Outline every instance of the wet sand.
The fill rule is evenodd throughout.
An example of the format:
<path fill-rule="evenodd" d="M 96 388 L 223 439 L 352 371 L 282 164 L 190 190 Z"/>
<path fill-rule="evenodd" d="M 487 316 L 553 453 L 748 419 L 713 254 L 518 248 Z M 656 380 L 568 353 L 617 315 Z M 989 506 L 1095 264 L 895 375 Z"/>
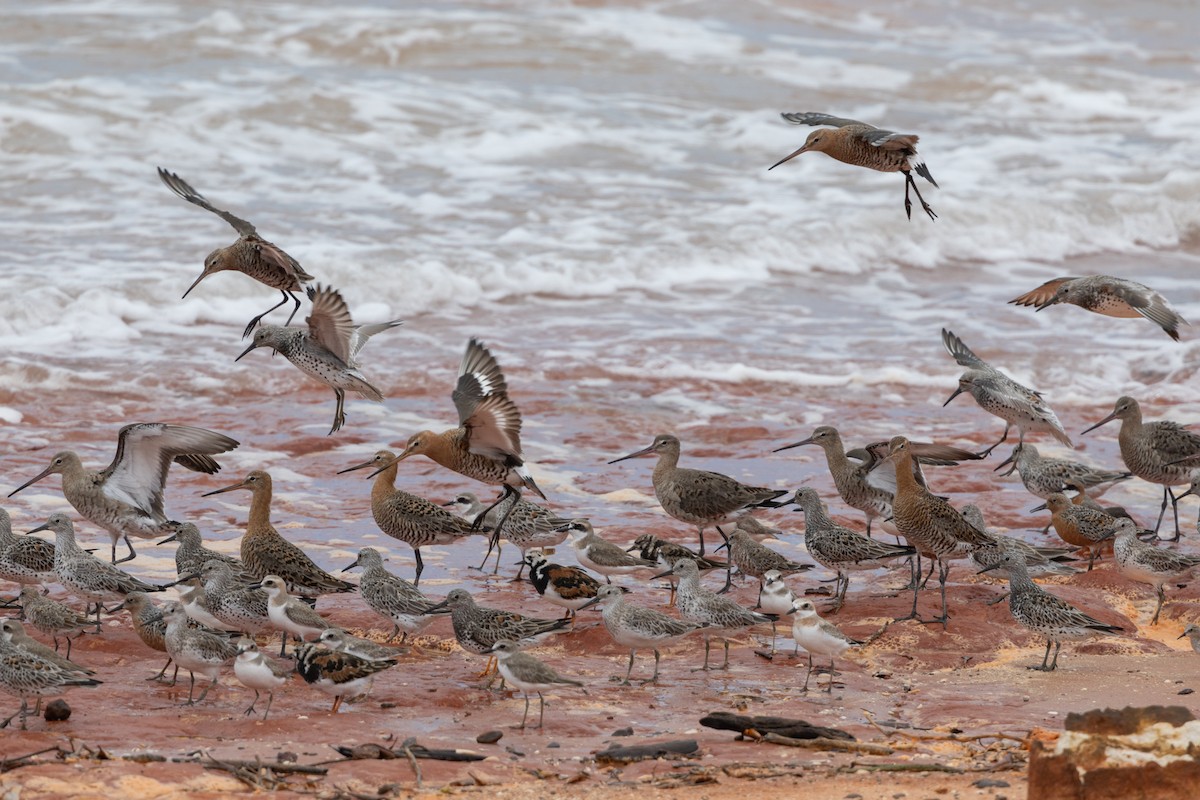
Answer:
<path fill-rule="evenodd" d="M 397 743 L 412 735 L 425 746 L 469 748 L 494 757 L 477 765 L 421 761 L 426 787 L 442 787 L 477 776 L 505 784 L 504 797 L 546 791 L 582 796 L 624 787 L 641 795 L 670 776 L 710 767 L 720 784 L 703 786 L 706 797 L 764 794 L 795 785 L 812 797 L 879 796 L 1022 796 L 1021 750 L 1009 753 L 1019 768 L 985 775 L 1009 782 L 1012 788 L 976 789 L 977 774 L 837 774 L 853 762 L 938 762 L 972 769 L 1003 753 L 884 735 L 884 730 L 1013 734 L 1058 729 L 1067 713 L 1108 705 L 1181 703 L 1194 709 L 1195 657 L 1176 637 L 1200 612 L 1197 587 L 1171 591 L 1160 625 L 1148 628 L 1153 592 L 1115 575 L 1107 558 L 1091 574 L 1050 581 L 1052 591 L 1129 634 L 1065 647 L 1057 673 L 1030 672 L 1045 646 L 1013 623 L 1005 604 L 989 606 L 1002 586 L 956 562 L 950 573 L 950 631 L 910 621 L 891 625 L 865 649 L 839 662 L 838 689 L 800 694 L 804 661 L 788 658 L 787 624 L 781 625 L 781 656 L 769 662 L 753 654 L 769 631 L 736 641 L 729 672 L 693 673 L 703 652 L 698 637 L 664 652 L 661 686 L 623 688 L 609 679 L 623 672 L 627 654 L 612 643 L 595 611 L 535 653 L 562 672 L 587 682 L 587 695 L 571 688 L 548 696 L 545 731 L 515 731 L 523 701 L 476 686 L 482 660 L 456 649 L 447 619 L 438 620 L 401 665 L 380 675 L 370 698 L 332 717 L 328 698 L 297 680 L 278 694 L 269 722 L 242 715 L 252 696 L 227 672 L 202 706 L 180 707 L 187 691 L 145 682 L 164 660 L 139 644 L 121 613 L 74 646 L 77 660 L 97 670 L 103 686 L 66 695 L 75 715 L 65 724 L 32 719 L 29 732 L 5 731 L 0 757 L 9 758 L 69 741 L 120 756 L 151 752 L 170 758 L 202 750 L 215 757 L 272 759 L 286 751 L 305 764 L 337 758 L 330 744 Z M 838 502 L 818 449 L 770 453 L 826 422 L 846 428 L 849 443 L 905 432 L 968 446 L 990 445 L 1003 425 L 962 398 L 941 412 L 959 371 L 934 342 L 912 352 L 877 351 L 930 375 L 927 390 L 901 384 L 788 386 L 751 372 L 735 382 L 704 377 L 706 355 L 726 362 L 718 331 L 709 338 L 673 333 L 691 323 L 686 307 L 671 304 L 653 337 L 623 330 L 620 314 L 599 315 L 594 331 L 570 323 L 599 307 L 569 303 L 549 314 L 545 298 L 497 319 L 420 316 L 387 346 L 375 341 L 367 369 L 389 396 L 385 407 L 351 400 L 346 429 L 329 438 L 333 395 L 266 353 L 252 370 L 231 369 L 219 382 L 207 375 L 209 341 L 176 340 L 178 358 L 131 370 L 127 362 L 98 363 L 71 391 L 28 396 L 0 388 L 0 403 L 23 411 L 4 469 L 9 488 L 38 473 L 59 448 L 79 448 L 90 467 L 107 464 L 117 427 L 131 421 L 160 419 L 203 425 L 243 440 L 216 477 L 173 471 L 168 486 L 168 513 L 197 522 L 211 547 L 235 553 L 250 496 L 199 497 L 261 466 L 275 474 L 274 523 L 329 570 L 341 569 L 364 544 L 385 549 L 391 570 L 411 579 L 412 552 L 380 535 L 369 515 L 369 482 L 336 472 L 424 427 L 444 428 L 455 421 L 449 391 L 465 336 L 486 330 L 526 419 L 524 437 L 535 475 L 560 514 L 590 516 L 603 536 L 624 543 L 647 531 L 692 545 L 694 532 L 664 516 L 652 497 L 649 460 L 605 463 L 648 444 L 654 433 L 673 429 L 684 440 L 683 464 L 715 469 L 764 486 L 816 485 L 837 520 L 862 530 L 862 517 Z M 23 796 L 165 796 L 185 788 L 196 796 L 219 796 L 240 786 L 195 765 L 67 760 L 0 775 L 0 788 L 21 783 Z M 993 528 L 1043 544 L 1057 543 L 1018 481 L 991 472 L 1008 447 L 983 463 L 931 470 L 932 485 L 956 504 L 978 503 Z M 805 751 L 734 741 L 734 734 L 700 728 L 699 717 L 721 709 L 799 718 L 843 728 L 863 740 L 911 747 L 887 757 Z M 558 609 L 539 600 L 529 584 L 511 584 L 516 551 L 506 548 L 499 576 L 477 573 L 484 539 L 426 550 L 422 588 L 434 597 L 464 585 L 484 604 L 551 617 Z M 853 636 L 866 639 L 908 608 L 907 594 L 887 595 L 908 579 L 903 569 L 855 576 L 845 609 L 830 618 Z M 651 762 L 615 769 L 594 763 L 592 755 L 606 745 L 697 738 L 702 756 L 679 764 Z M 413 789 L 413 775 L 403 760 L 332 765 L 323 787 L 346 786 L 371 796 L 385 783 Z M 752 366 L 789 360 L 798 372 L 820 376 L 830 355 L 779 334 L 744 352 Z M 440 501 L 476 487 L 420 458 L 401 465 L 398 486 Z M 7 501 L 16 530 L 28 530 L 65 505 L 55 476 Z M 355 596 L 322 599 L 317 607 L 335 623 L 380 638 L 385 628 Z M 1150 524 L 1162 494 L 1134 480 L 1107 495 Z M 969 343 L 1001 364 L 1025 364 L 1024 344 L 1000 332 L 980 334 Z M 173 578 L 172 550 L 139 541 L 139 559 L 125 566 L 143 578 Z M 786 509 L 760 514 L 786 533 L 773 547 L 803 561 L 802 516 Z M 1110 467 L 1118 464 L 1114 427 L 1079 440 L 1079 456 Z M 1058 407 L 1072 433 L 1108 412 L 1109 398 Z M 692 352 L 697 376 L 657 373 L 655 351 Z M 541 330 L 559 330 L 561 341 L 527 341 L 515 334 L 525 317 L 546 313 Z M 799 592 L 828 593 L 831 576 L 818 568 L 791 583 Z M 786 774 L 751 781 L 752 771 L 721 768 L 746 762 L 788 767 Z M 667 593 L 629 580 L 638 602 L 661 606 Z M 107 549 L 108 537 L 81 521 L 80 541 Z M 1194 507 L 1185 500 L 1183 548 L 1191 551 Z M 1176 416 L 1181 409 L 1150 399 L 1146 417 Z M 475 736 L 493 728 L 505 731 L 499 745 L 476 745 Z M 648 676 L 653 657 L 641 653 L 633 677 Z M 921 596 L 922 614 L 936 614 L 936 591 Z M 756 590 L 747 580 L 734 596 L 751 606 Z M 763 303 L 774 314 L 795 301 L 777 296 Z M 180 399 L 163 409 L 154 387 Z M 578 354 L 590 348 L 606 359 L 601 365 Z M 752 336 L 752 318 L 735 327 Z M 619 354 L 629 368 L 610 366 Z M 632 738 L 612 736 L 630 726 Z M 557 558 L 573 563 L 568 547 Z"/>

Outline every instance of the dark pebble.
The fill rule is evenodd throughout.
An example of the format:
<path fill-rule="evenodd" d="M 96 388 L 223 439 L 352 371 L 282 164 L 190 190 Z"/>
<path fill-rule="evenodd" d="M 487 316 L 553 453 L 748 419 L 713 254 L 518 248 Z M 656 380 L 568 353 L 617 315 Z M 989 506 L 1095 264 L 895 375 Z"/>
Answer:
<path fill-rule="evenodd" d="M 632 727 L 624 727 L 626 728 L 619 729 L 613 732 L 612 736 L 619 737 L 625 737 L 632 736 L 634 732 Z"/>
<path fill-rule="evenodd" d="M 65 721 L 69 719 L 71 715 L 71 708 L 63 699 L 55 699 L 46 705 L 44 711 L 44 719 L 49 722 Z"/>
<path fill-rule="evenodd" d="M 299 757 L 295 752 L 285 751 L 277 752 L 276 758 L 277 762 L 284 763 L 293 763 L 297 762 Z"/>
<path fill-rule="evenodd" d="M 484 744 L 493 744 L 497 742 L 502 738 L 503 734 L 500 730 L 491 730 L 478 735 L 476 739 L 477 743 Z"/>
<path fill-rule="evenodd" d="M 548 748 L 556 749 L 561 747 L 560 743 L 556 742 L 550 742 L 545 746 Z"/>
<path fill-rule="evenodd" d="M 1191 688 L 1185 688 L 1180 690 L 1177 694 L 1180 695 L 1188 695 L 1193 694 L 1195 690 Z"/>
<path fill-rule="evenodd" d="M 862 800 L 863 795 L 855 793 L 845 795 L 845 800 Z"/>
<path fill-rule="evenodd" d="M 1006 788 L 1011 787 L 1009 783 L 1003 780 L 986 778 L 982 778 L 972 783 L 972 786 L 982 789 L 985 788 Z"/>
<path fill-rule="evenodd" d="M 391 709 L 397 707 L 397 703 L 390 701 L 385 701 L 380 703 L 380 709 Z"/>
<path fill-rule="evenodd" d="M 518 750 L 511 746 L 506 746 L 505 750 L 514 756 L 519 757 L 524 757 L 526 754 L 523 752 Z"/>

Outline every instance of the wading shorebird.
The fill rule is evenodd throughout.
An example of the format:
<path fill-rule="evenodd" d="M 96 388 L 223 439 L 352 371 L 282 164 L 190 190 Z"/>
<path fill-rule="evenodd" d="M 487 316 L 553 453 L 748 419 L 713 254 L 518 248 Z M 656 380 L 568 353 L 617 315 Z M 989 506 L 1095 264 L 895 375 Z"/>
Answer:
<path fill-rule="evenodd" d="M 62 494 L 81 516 L 109 532 L 112 542 L 112 563 L 122 563 L 137 557 L 129 537 L 152 538 L 167 536 L 175 532 L 163 509 L 163 492 L 169 468 L 173 462 L 195 472 L 214 475 L 221 467 L 211 456 L 235 449 L 240 444 L 228 436 L 201 428 L 160 423 L 137 423 L 122 427 L 118 435 L 117 450 L 109 466 L 99 472 L 85 469 L 76 453 L 68 450 L 57 453 L 45 470 L 10 493 L 10 497 L 53 473 L 62 475 Z M 116 557 L 116 543 L 123 538 L 130 553 L 119 561 Z"/>
<path fill-rule="evenodd" d="M 1086 434 L 1116 419 L 1122 420 L 1118 440 L 1122 459 L 1129 471 L 1146 481 L 1163 485 L 1164 498 L 1154 530 L 1158 533 L 1168 502 L 1172 505 L 1175 523 L 1175 541 L 1180 537 L 1177 498 L 1170 490 L 1170 486 L 1190 483 L 1192 470 L 1200 459 L 1200 435 L 1173 421 L 1143 422 L 1140 407 L 1136 399 L 1123 395 L 1116 402 L 1113 412 L 1081 433 Z"/>
<path fill-rule="evenodd" d="M 506 639 L 516 641 L 522 646 L 530 646 L 551 634 L 558 632 L 570 622 L 566 619 L 542 619 L 478 605 L 470 593 L 463 589 L 455 589 L 449 593 L 444 601 L 431 607 L 426 613 L 434 613 L 443 608 L 449 608 L 456 641 L 465 651 L 479 655 L 489 655 L 488 664 L 479 677 L 487 676 L 494 668 L 495 656 L 490 652 L 498 640 Z"/>
<path fill-rule="evenodd" d="M 57 582 L 89 604 L 96 603 L 96 625 L 99 626 L 99 617 L 103 602 L 113 600 L 122 600 L 133 591 L 152 592 L 163 591 L 165 587 L 152 585 L 138 579 L 110 563 L 97 558 L 77 545 L 73 524 L 65 514 L 54 514 L 49 517 L 46 523 L 28 532 L 33 533 L 43 530 L 53 531 L 55 535 L 55 557 L 54 568 Z"/>
<path fill-rule="evenodd" d="M 395 459 L 397 463 L 415 455 L 423 455 L 443 467 L 486 484 L 503 487 L 504 493 L 496 505 L 512 495 L 527 489 L 546 499 L 525 465 L 520 441 L 521 415 L 515 403 L 508 397 L 506 380 L 495 358 L 481 342 L 473 338 L 468 341 L 452 396 L 459 415 L 459 427 L 440 432 L 422 431 L 410 437 L 405 448 Z M 489 551 L 496 545 L 506 519 L 502 518 L 493 530 Z M 481 527 L 487 510 L 475 520 L 476 528 Z"/>
<path fill-rule="evenodd" d="M 463 492 L 441 506 L 452 509 L 473 524 L 482 517 L 482 525 L 490 529 L 495 528 L 501 519 L 505 521 L 501 537 L 518 547 L 522 554 L 522 562 L 514 580 L 520 580 L 526 565 L 524 556 L 530 549 L 554 547 L 564 541 L 568 534 L 564 527 L 571 519 L 560 517 L 547 509 L 521 497 L 510 495 L 489 507 L 470 492 Z M 501 547 L 497 542 L 494 574 L 498 571 L 501 555 Z M 483 570 L 487 559 L 478 568 Z"/>
<path fill-rule="evenodd" d="M 1086 548 L 1089 552 L 1088 572 L 1092 569 L 1095 559 L 1104 546 L 1105 541 L 1112 537 L 1117 529 L 1118 519 L 1102 510 L 1083 505 L 1076 505 L 1062 493 L 1056 493 L 1049 496 L 1044 503 L 1030 510 L 1032 511 L 1049 510 L 1052 514 L 1052 524 L 1056 532 L 1063 541 L 1078 548 Z"/>
<path fill-rule="evenodd" d="M 817 112 L 781 113 L 783 119 L 791 124 L 817 126 L 832 126 L 813 131 L 809 134 L 804 145 L 771 166 L 770 170 L 805 152 L 821 152 L 844 163 L 885 172 L 899 172 L 904 175 L 906 183 L 904 203 L 907 217 L 911 219 L 910 187 L 917 196 L 924 210 L 933 221 L 937 216 L 923 198 L 912 176 L 913 170 L 933 185 L 938 186 L 915 147 L 919 140 L 918 135 L 896 133 L 854 120 Z"/>
<path fill-rule="evenodd" d="M 1005 421 L 1006 427 L 1000 440 L 983 451 L 981 455 L 988 454 L 1006 440 L 1012 426 L 1017 425 L 1021 444 L 1026 433 L 1041 432 L 1049 433 L 1069 447 L 1073 445 L 1055 414 L 1044 401 L 1041 394 L 1015 381 L 977 356 L 955 335 L 947 329 L 942 329 L 942 340 L 947 350 L 959 365 L 968 368 L 959 378 L 959 386 L 944 403 L 943 408 L 961 393 L 969 393 L 981 408 Z"/>
<path fill-rule="evenodd" d="M 200 573 L 204 564 L 211 560 L 226 563 L 240 580 L 249 580 L 255 577 L 246 571 L 239 558 L 214 551 L 204 546 L 202 536 L 197 526 L 191 523 L 175 523 L 175 533 L 156 543 L 160 545 L 178 541 L 175 557 L 177 575 L 181 578 L 190 574 Z"/>
<path fill-rule="evenodd" d="M 1098 634 L 1122 633 L 1122 628 L 1100 622 L 1035 584 L 1030 577 L 1023 557 L 1017 552 L 1011 551 L 1003 554 L 995 565 L 979 571 L 1005 570 L 1008 575 L 1010 586 L 1009 601 L 1011 614 L 1016 621 L 1034 633 L 1048 638 L 1042 665 L 1027 667 L 1034 670 L 1053 671 L 1057 666 L 1057 660 L 1062 641 L 1085 638 Z M 1048 664 L 1051 644 L 1054 644 L 1054 660 Z"/>
<path fill-rule="evenodd" d="M 282 355 L 304 373 L 333 389 L 336 399 L 335 417 L 329 435 L 337 431 L 345 424 L 344 404 L 346 391 L 353 391 L 367 399 L 382 403 L 383 395 L 359 370 L 358 355 L 371 336 L 404 323 L 398 320 L 369 325 L 354 325 L 345 301 L 336 289 L 319 286 L 308 289 L 308 296 L 314 305 L 306 319 L 307 329 L 278 326 L 264 326 L 255 331 L 252 342 L 234 361 L 238 361 L 256 348 L 267 347 Z"/>
<path fill-rule="evenodd" d="M 1129 519 L 1123 519 L 1118 522 L 1115 536 L 1114 553 L 1118 569 L 1125 576 L 1135 581 L 1148 584 L 1155 588 L 1157 603 L 1150 625 L 1156 625 L 1165 600 L 1164 584 L 1186 581 L 1200 564 L 1200 557 L 1179 553 L 1144 542 L 1139 539 L 1137 526 Z"/>
<path fill-rule="evenodd" d="M 490 652 L 498 658 L 498 669 L 506 682 L 522 692 L 525 700 L 525 708 L 523 717 L 518 729 L 524 731 L 529 711 L 529 692 L 535 692 L 539 698 L 539 716 L 538 729 L 543 728 L 545 700 L 542 693 L 561 686 L 583 687 L 582 682 L 560 676 L 557 672 L 536 658 L 520 651 L 518 643 L 505 639 L 497 641 Z"/>
<path fill-rule="evenodd" d="M 252 494 L 246 530 L 240 545 L 240 554 L 245 570 L 261 581 L 271 574 L 283 579 L 289 591 L 303 597 L 314 598 L 322 594 L 352 592 L 355 586 L 331 575 L 321 568 L 299 547 L 283 538 L 271 523 L 270 516 L 273 489 L 271 476 L 263 470 L 253 470 L 242 482 L 202 494 L 206 497 L 237 490 L 249 490 Z"/>
<path fill-rule="evenodd" d="M 412 547 L 416 562 L 416 572 L 413 585 L 418 585 L 424 566 L 420 551 L 423 546 L 451 544 L 483 531 L 473 527 L 469 521 L 426 499 L 394 487 L 399 461 L 392 451 L 382 450 L 375 453 L 371 460 L 340 470 L 338 474 L 369 468 L 375 469 L 371 495 L 371 509 L 375 522 L 383 533 Z"/>
<path fill-rule="evenodd" d="M 8 512 L 0 508 L 0 580 L 13 581 L 23 586 L 38 586 L 55 581 L 54 569 L 54 544 L 34 537 L 14 535 L 11 528 L 11 520 Z"/>
<path fill-rule="evenodd" d="M 597 603 L 604 603 L 603 617 L 606 628 L 616 643 L 624 647 L 628 647 L 630 652 L 627 673 L 619 685 L 630 686 L 630 676 L 637 649 L 651 648 L 654 652 L 655 668 L 651 678 L 643 681 L 643 685 L 657 683 L 659 674 L 660 648 L 674 642 L 699 629 L 699 625 L 674 618 L 656 610 L 627 603 L 623 588 L 613 585 L 606 585 L 599 588 L 596 598 L 583 606 L 584 608 Z"/>
<path fill-rule="evenodd" d="M 793 638 L 797 645 L 804 648 L 808 654 L 808 668 L 805 681 L 801 691 L 807 692 L 809 682 L 813 669 L 813 655 L 826 655 L 830 657 L 828 692 L 832 692 L 833 684 L 835 680 L 835 658 L 841 655 L 848 649 L 861 646 L 863 643 L 848 636 L 831 623 L 821 618 L 810 600 L 797 599 L 792 606 L 793 620 Z"/>
<path fill-rule="evenodd" d="M 917 611 L 917 598 L 921 584 L 918 564 L 914 558 L 913 573 L 913 606 L 909 615 L 900 619 L 916 619 L 922 622 L 940 622 L 945 630 L 948 622 L 945 588 L 951 560 L 967 556 L 973 548 L 996 543 L 991 535 L 974 527 L 945 500 L 930 493 L 915 481 L 907 439 L 898 435 L 891 440 L 891 458 L 896 466 L 897 488 L 894 503 L 894 522 L 900 533 L 919 554 L 934 560 L 938 568 L 942 610 L 940 617 L 930 620 L 920 620 Z"/>
<path fill-rule="evenodd" d="M 909 546 L 895 545 L 871 539 L 853 530 L 837 524 L 829 517 L 824 503 L 813 487 L 803 487 L 795 493 L 792 501 L 805 515 L 805 543 L 810 556 L 816 561 L 837 574 L 832 611 L 837 612 L 844 603 L 850 580 L 849 573 L 853 571 L 875 570 L 885 567 L 884 561 L 894 558 L 916 555 L 915 549 Z"/>
<path fill-rule="evenodd" d="M 781 504 L 772 502 L 789 490 L 748 486 L 728 476 L 714 472 L 678 467 L 681 445 L 677 436 L 659 433 L 648 447 L 613 460 L 609 464 L 635 458 L 653 456 L 659 458 L 651 477 L 656 497 L 665 512 L 676 520 L 696 526 L 699 537 L 699 555 L 704 556 L 704 530 L 732 520 L 757 508 L 777 507 Z"/>
<path fill-rule="evenodd" d="M 369 693 L 375 674 L 393 666 L 398 662 L 391 660 L 368 660 L 345 652 L 337 651 L 316 643 L 304 643 L 296 649 L 296 672 L 309 684 L 334 698 L 331 713 L 337 713 L 344 699 L 352 703 L 355 698 Z"/>
<path fill-rule="evenodd" d="M 205 260 L 203 272 L 184 293 L 184 298 L 202 281 L 211 274 L 229 270 L 237 271 L 269 287 L 281 291 L 283 297 L 279 303 L 251 320 L 243 333 L 243 339 L 257 326 L 263 317 L 292 300 L 296 305 L 288 319 L 289 324 L 302 303 L 294 293 L 302 290 L 303 284 L 313 280 L 297 261 L 277 246 L 259 237 L 254 225 L 210 204 L 208 200 L 177 175 L 159 167 L 158 174 L 163 183 L 181 198 L 222 218 L 238 232 L 239 238 L 234 244 L 212 251 Z"/>
<path fill-rule="evenodd" d="M 91 687 L 100 685 L 101 681 L 90 678 L 76 671 L 66 669 L 27 652 L 0 637 L 0 689 L 21 699 L 21 706 L 18 712 L 0 722 L 0 729 L 7 727 L 12 719 L 19 716 L 22 730 L 26 730 L 26 718 L 29 712 L 27 702 L 30 697 L 58 694 L 70 687 L 77 686 Z"/>
<path fill-rule="evenodd" d="M 180 604 L 172 602 L 163 607 L 163 617 L 166 622 L 166 631 L 164 639 L 168 654 L 180 668 L 188 670 L 191 677 L 187 705 L 191 706 L 204 700 L 210 690 L 217 685 L 221 666 L 233 661 L 238 656 L 238 648 L 226 636 L 207 629 L 198 629 L 189 626 L 188 617 Z M 210 683 L 205 686 L 199 698 L 193 699 L 196 671 L 209 678 Z"/>
<path fill-rule="evenodd" d="M 402 643 L 411 635 L 415 636 L 431 624 L 435 618 L 425 613 L 435 605 L 434 601 L 426 597 L 412 584 L 388 572 L 384 566 L 381 554 L 373 548 L 361 548 L 354 562 L 343 569 L 343 573 L 357 567 L 363 567 L 363 572 L 359 587 L 360 594 L 366 605 L 378 614 L 392 622 L 393 629 L 387 641 L 395 637 L 398 633 L 402 634 Z"/>
<path fill-rule="evenodd" d="M 1132 473 L 1101 469 L 1079 462 L 1066 459 L 1041 456 L 1035 445 L 1024 443 L 1016 446 L 1010 455 L 993 470 L 997 472 L 1007 465 L 1013 465 L 1000 475 L 1005 476 L 1017 471 L 1026 489 L 1032 494 L 1044 500 L 1052 494 L 1061 492 L 1068 483 L 1073 481 L 1081 484 L 1084 488 L 1093 489 L 1092 497 L 1098 497 L 1117 483 L 1132 478 Z"/>
<path fill-rule="evenodd" d="M 1020 306 L 1033 306 L 1039 311 L 1059 303 L 1073 304 L 1086 310 L 1111 317 L 1128 318 L 1143 317 L 1157 324 L 1175 341 L 1179 341 L 1178 326 L 1188 324 L 1160 293 L 1142 284 L 1130 280 L 1102 275 L 1083 277 L 1062 277 L 1053 279 L 1008 302 Z"/>

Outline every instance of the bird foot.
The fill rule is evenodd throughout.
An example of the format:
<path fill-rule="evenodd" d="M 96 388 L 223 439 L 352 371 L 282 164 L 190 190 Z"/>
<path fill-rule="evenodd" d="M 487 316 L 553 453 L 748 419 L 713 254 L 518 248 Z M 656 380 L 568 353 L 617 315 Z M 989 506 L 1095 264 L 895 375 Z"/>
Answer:
<path fill-rule="evenodd" d="M 1040 665 L 1035 666 L 1031 666 L 1025 667 L 1029 670 L 1047 672 L 1052 671 L 1056 668 L 1052 666 Z"/>
<path fill-rule="evenodd" d="M 774 657 L 774 653 L 772 653 L 760 650 L 754 650 L 754 654 L 766 660 L 773 661 Z"/>
<path fill-rule="evenodd" d="M 927 619 L 929 620 L 917 618 L 920 624 L 942 624 L 943 630 L 947 630 L 949 615 L 944 615 L 937 618 Z"/>

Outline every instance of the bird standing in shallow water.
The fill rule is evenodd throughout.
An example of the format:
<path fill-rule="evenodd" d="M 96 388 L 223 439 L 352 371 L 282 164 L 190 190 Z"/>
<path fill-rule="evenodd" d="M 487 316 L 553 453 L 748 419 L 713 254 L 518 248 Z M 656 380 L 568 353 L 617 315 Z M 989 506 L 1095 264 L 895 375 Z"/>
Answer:
<path fill-rule="evenodd" d="M 699 555 L 703 556 L 705 551 L 703 534 L 705 529 L 736 518 L 755 508 L 776 507 L 781 504 L 771 502 L 789 491 L 747 486 L 728 476 L 719 473 L 678 467 L 681 445 L 677 436 L 659 433 L 648 447 L 613 460 L 609 464 L 640 457 L 654 456 L 658 458 L 652 477 L 656 497 L 666 513 L 677 520 L 697 527 L 699 538 Z"/>
<path fill-rule="evenodd" d="M 1117 400 L 1112 413 L 1082 432 L 1086 434 L 1116 419 L 1122 422 L 1118 437 L 1122 459 L 1130 472 L 1146 481 L 1164 485 L 1164 498 L 1154 530 L 1159 531 L 1168 502 L 1172 505 L 1175 521 L 1175 541 L 1180 537 L 1177 500 L 1169 486 L 1190 483 L 1192 470 L 1200 459 L 1200 435 L 1173 421 L 1143 422 L 1140 406 L 1136 400 L 1126 395 Z"/>
<path fill-rule="evenodd" d="M 1041 394 L 1018 383 L 977 356 L 951 331 L 942 328 L 942 339 L 947 350 L 959 365 L 968 368 L 959 378 L 959 386 L 942 405 L 947 406 L 959 393 L 970 393 L 980 408 L 1004 420 L 1006 427 L 1001 439 L 980 454 L 985 456 L 1006 440 L 1012 426 L 1017 425 L 1021 444 L 1027 432 L 1047 432 L 1069 447 L 1073 445 L 1055 414 L 1044 401 Z"/>
<path fill-rule="evenodd" d="M 339 430 L 345 422 L 344 403 L 346 390 L 354 391 L 371 400 L 382 403 L 383 395 L 359 370 L 358 355 L 371 336 L 402 324 L 399 320 L 370 325 L 354 325 L 348 308 L 340 293 L 335 288 L 318 286 L 307 290 L 314 306 L 306 319 L 307 329 L 278 326 L 264 326 L 255 331 L 253 341 L 234 361 L 239 360 L 256 348 L 267 347 L 283 355 L 300 370 L 332 388 L 336 397 L 335 417 L 330 434 Z"/>
<path fill-rule="evenodd" d="M 205 278 L 217 272 L 229 270 L 238 271 L 270 287 L 281 291 L 283 298 L 279 303 L 251 320 L 243 334 L 243 338 L 249 335 L 263 317 L 292 300 L 296 305 L 287 322 L 289 324 L 302 303 L 293 293 L 302 290 L 302 284 L 314 280 L 297 261 L 280 248 L 258 236 L 254 225 L 212 205 L 198 192 L 179 176 L 160 167 L 158 174 L 163 183 L 176 194 L 189 202 L 217 215 L 234 227 L 240 237 L 234 244 L 212 251 L 205 260 L 204 270 L 183 295 L 184 298 Z"/>
<path fill-rule="evenodd" d="M 163 511 L 163 493 L 169 468 L 173 462 L 198 473 L 215 474 L 221 467 L 211 456 L 235 449 L 240 443 L 227 436 L 202 428 L 161 423 L 137 423 L 122 427 L 118 435 L 117 450 L 110 465 L 101 471 L 86 470 L 75 452 L 67 450 L 57 453 L 45 470 L 10 493 L 10 497 L 53 473 L 62 475 L 62 493 L 80 515 L 109 532 L 112 539 L 112 563 L 122 563 L 137 557 L 129 537 L 155 538 L 175 533 L 174 524 L 168 521 Z M 129 555 L 118 560 L 115 553 L 117 541 L 122 537 L 129 548 Z"/>
<path fill-rule="evenodd" d="M 339 474 L 374 467 L 371 503 L 372 514 L 379 529 L 389 536 L 412 547 L 416 562 L 416 572 L 413 585 L 418 585 L 424 566 L 420 551 L 423 546 L 455 543 L 481 531 L 466 520 L 423 498 L 393 487 L 399 464 L 395 454 L 387 450 L 377 451 L 371 460 L 339 471 Z"/>
<path fill-rule="evenodd" d="M 1058 303 L 1068 303 L 1102 315 L 1123 318 L 1143 317 L 1157 324 L 1175 341 L 1179 341 L 1178 326 L 1188 324 L 1161 294 L 1142 284 L 1130 280 L 1101 275 L 1082 277 L 1062 277 L 1050 280 L 1033 290 L 1008 302 L 1020 306 L 1034 306 L 1038 312 Z"/>
<path fill-rule="evenodd" d="M 914 170 L 933 185 L 938 186 L 916 149 L 919 138 L 916 134 L 903 134 L 881 129 L 865 123 L 817 112 L 782 113 L 783 120 L 793 124 L 815 126 L 833 126 L 810 132 L 804 145 L 774 164 L 770 170 L 805 152 L 823 152 L 839 161 L 884 172 L 902 172 L 906 181 L 905 207 L 907 217 L 911 219 L 910 188 L 915 192 L 922 207 L 932 220 L 938 217 L 924 200 L 911 174 Z"/>
<path fill-rule="evenodd" d="M 397 463 L 415 455 L 423 455 L 446 468 L 486 484 L 503 486 L 504 493 L 496 505 L 513 494 L 528 489 L 544 499 L 544 495 L 525 466 L 520 439 L 522 420 L 516 404 L 508 397 L 506 381 L 496 360 L 481 342 L 473 338 L 468 343 L 459 370 L 457 382 L 452 397 L 459 414 L 459 427 L 440 432 L 422 431 L 410 437 L 404 450 L 392 462 Z M 505 519 L 501 519 L 493 530 L 489 553 L 496 544 Z M 476 527 L 481 526 L 486 510 L 475 519 Z"/>

